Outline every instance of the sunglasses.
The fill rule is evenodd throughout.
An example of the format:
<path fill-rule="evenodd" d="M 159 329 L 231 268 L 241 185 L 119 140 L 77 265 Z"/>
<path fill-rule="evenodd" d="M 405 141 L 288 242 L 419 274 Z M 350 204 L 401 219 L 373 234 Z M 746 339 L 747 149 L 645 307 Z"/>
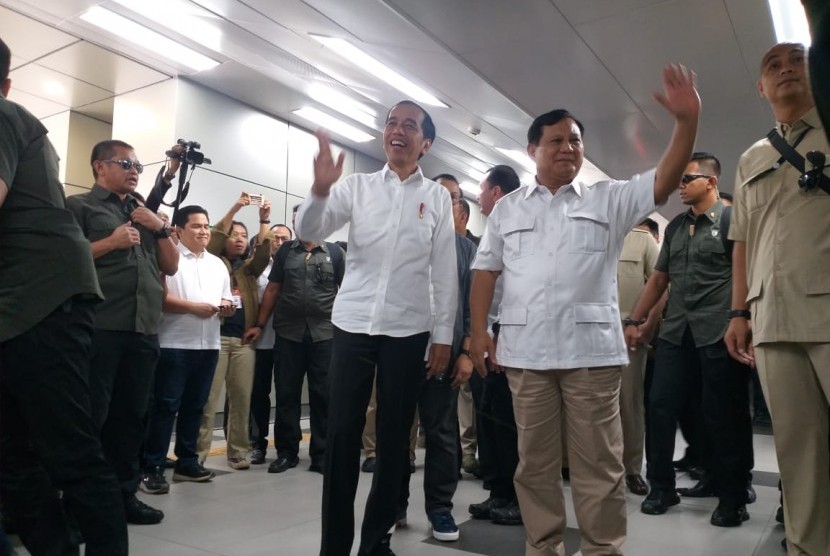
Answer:
<path fill-rule="evenodd" d="M 132 168 L 135 167 L 137 173 L 139 174 L 143 173 L 144 165 L 140 163 L 125 159 L 119 160 L 102 160 L 101 163 L 116 163 L 120 165 L 123 170 L 128 171 Z"/>
<path fill-rule="evenodd" d="M 684 174 L 681 179 L 682 184 L 688 184 L 697 179 L 701 178 L 705 178 L 707 179 L 712 177 L 708 175 L 694 174 Z"/>

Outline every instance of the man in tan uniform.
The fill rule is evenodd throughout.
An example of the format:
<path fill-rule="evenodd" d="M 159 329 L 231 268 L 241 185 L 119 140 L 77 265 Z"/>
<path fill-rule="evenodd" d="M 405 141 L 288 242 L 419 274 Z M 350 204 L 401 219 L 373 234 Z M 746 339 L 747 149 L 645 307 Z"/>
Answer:
<path fill-rule="evenodd" d="M 830 459 L 828 405 L 830 397 L 830 195 L 819 186 L 799 187 L 800 172 L 788 162 L 778 163 L 781 155 L 766 138 L 750 147 L 741 158 L 737 172 L 734 209 L 729 238 L 734 240 L 733 263 L 733 294 L 730 326 L 725 339 L 731 355 L 744 363 L 757 365 L 773 423 L 775 443 L 783 486 L 789 555 L 826 555 L 830 542 Z M 773 110 L 777 130 L 802 157 L 811 150 L 830 154 L 830 148 L 816 110 L 810 88 L 803 44 L 782 43 L 771 48 L 763 57 L 758 88 Z"/>
<path fill-rule="evenodd" d="M 648 494 L 648 487 L 641 474 L 643 460 L 645 427 L 644 418 L 644 383 L 647 349 L 629 350 L 629 364 L 622 367 L 620 395 L 620 410 L 623 432 L 623 463 L 625 467 L 625 481 L 628 488 L 633 494 L 642 495 Z M 658 246 L 650 232 L 647 223 L 643 222 L 626 235 L 617 267 L 617 284 L 620 315 L 623 320 L 630 318 L 631 314 L 653 271 L 659 252 Z M 646 324 L 652 332 L 645 339 L 647 344 L 661 315 L 651 314 Z"/>

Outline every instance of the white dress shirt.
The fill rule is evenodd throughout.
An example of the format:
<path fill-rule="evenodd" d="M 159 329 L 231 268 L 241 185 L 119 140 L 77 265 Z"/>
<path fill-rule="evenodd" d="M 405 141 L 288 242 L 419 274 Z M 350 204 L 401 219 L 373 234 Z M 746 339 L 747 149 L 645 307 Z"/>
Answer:
<path fill-rule="evenodd" d="M 205 303 L 219 306 L 222 300 L 231 300 L 230 278 L 226 267 L 221 259 L 205 251 L 197 256 L 179 241 L 178 247 L 180 254 L 177 274 L 165 277 L 169 295 L 192 302 Z M 159 343 L 162 348 L 202 350 L 220 350 L 220 318 L 217 313 L 206 319 L 187 313 L 164 312 L 159 329 Z"/>
<path fill-rule="evenodd" d="M 479 270 L 501 271 L 504 283 L 497 354 L 498 364 L 510 367 L 539 370 L 611 366 L 628 364 L 628 357 L 623 338 L 617 300 L 616 275 L 617 263 L 625 235 L 654 210 L 654 170 L 625 181 L 606 181 L 587 186 L 578 182 L 561 187 L 554 196 L 546 187 L 537 184 L 520 188 L 497 203 L 489 219 L 473 267 Z"/>
<path fill-rule="evenodd" d="M 457 270 L 451 198 L 444 187 L 424 177 L 420 170 L 403 181 L 386 165 L 381 171 L 371 174 L 352 174 L 333 187 L 328 197 L 308 196 L 299 210 L 296 221 L 297 236 L 308 241 L 320 242 L 342 226 L 349 224 L 348 247 L 345 276 L 333 306 L 332 323 L 347 332 L 402 337 L 432 330 L 432 342 L 451 345 L 458 293 Z M 431 301 L 435 309 L 434 319 L 430 312 Z"/>

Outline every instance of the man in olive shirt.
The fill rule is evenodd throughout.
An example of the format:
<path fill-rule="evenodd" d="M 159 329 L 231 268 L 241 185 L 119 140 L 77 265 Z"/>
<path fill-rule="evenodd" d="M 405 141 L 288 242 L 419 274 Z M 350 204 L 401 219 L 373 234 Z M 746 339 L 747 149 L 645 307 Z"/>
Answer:
<path fill-rule="evenodd" d="M 734 213 L 729 237 L 735 241 L 733 260 L 734 284 L 732 303 L 733 314 L 725 340 L 732 355 L 744 363 L 756 364 L 770 412 L 783 489 L 785 522 L 790 555 L 826 555 L 830 541 L 830 420 L 827 413 L 830 394 L 830 195 L 818 185 L 799 186 L 800 171 L 787 162 L 779 163 L 780 155 L 767 138 L 753 144 L 741 157 L 736 175 Z M 803 157 L 810 151 L 819 151 L 830 157 L 830 147 L 811 93 L 803 44 L 782 43 L 774 46 L 763 56 L 758 89 L 772 109 L 777 133 Z M 816 178 L 821 171 L 827 180 L 828 169 L 813 171 Z"/>
<path fill-rule="evenodd" d="M 656 364 L 649 399 L 649 447 L 647 476 L 652 490 L 640 506 L 644 514 L 664 514 L 668 507 L 679 503 L 672 460 L 678 419 L 686 404 L 700 400 L 701 422 L 711 450 L 706 465 L 709 477 L 683 494 L 690 496 L 718 495 L 719 503 L 710 520 L 713 525 L 724 527 L 738 526 L 749 518 L 747 511 L 747 482 L 752 466 L 748 386 L 749 368 L 737 364 L 729 357 L 723 339 L 728 323 L 727 313 L 731 294 L 731 256 L 723 242 L 724 208 L 717 191 L 720 163 L 713 154 L 695 152 L 683 175 L 679 191 L 682 202 L 692 208 L 670 224 L 653 274 L 624 328 L 628 345 L 636 346 L 643 332 L 638 325 L 662 296 L 671 281 L 668 305 L 657 343 Z"/>
<path fill-rule="evenodd" d="M 162 310 L 162 293 L 161 274 L 172 275 L 177 271 L 178 251 L 163 220 L 139 203 L 133 195 L 143 166 L 139 163 L 132 147 L 123 141 L 111 140 L 98 143 L 92 150 L 91 165 L 96 182 L 90 192 L 70 197 L 66 202 L 90 243 L 99 281 L 105 300 L 97 307 L 90 375 L 93 421 L 100 433 L 105 455 L 113 466 L 121 485 L 128 523 L 141 524 L 158 523 L 163 517 L 163 513 L 140 502 L 135 496 L 140 478 L 139 454 L 145 431 L 145 421 L 154 372 L 160 351 L 157 333 Z M 166 179 L 178 169 L 179 159 L 172 158 Z"/>
<path fill-rule="evenodd" d="M 0 443 L 0 482 L 5 517 L 14 523 L 23 545 L 33 554 L 78 554 L 77 541 L 72 536 L 66 519 L 68 513 L 84 536 L 87 556 L 120 556 L 128 554 L 127 528 L 116 476 L 104 457 L 90 414 L 89 366 L 95 305 L 101 298 L 89 245 L 65 204 L 63 188 L 58 178 L 58 156 L 46 135 L 48 131 L 30 112 L 5 98 L 10 88 L 10 50 L 0 39 L 0 238 L 0 409 Z"/>
<path fill-rule="evenodd" d="M 246 343 L 257 340 L 269 316 L 274 312 L 273 326 L 276 333 L 275 352 L 278 361 L 275 380 L 276 408 L 274 437 L 278 458 L 268 466 L 268 473 L 281 473 L 296 466 L 302 433 L 300 426 L 302 385 L 306 373 L 308 378 L 311 435 L 309 451 L 311 462 L 309 470 L 322 473 L 328 415 L 329 386 L 328 371 L 330 365 L 333 333 L 331 314 L 334 301 L 345 271 L 344 254 L 340 247 L 328 241 L 318 244 L 297 239 L 281 245 L 275 255 L 268 283 L 264 292 L 256 325 L 248 330 L 242 340 Z M 295 219 L 299 205 L 293 207 Z"/>

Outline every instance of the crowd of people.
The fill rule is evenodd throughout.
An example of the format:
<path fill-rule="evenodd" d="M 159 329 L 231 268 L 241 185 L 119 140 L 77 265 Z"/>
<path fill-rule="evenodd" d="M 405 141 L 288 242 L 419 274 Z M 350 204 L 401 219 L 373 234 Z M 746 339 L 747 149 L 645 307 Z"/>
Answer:
<path fill-rule="evenodd" d="M 658 101 L 675 121 L 671 139 L 657 166 L 625 181 L 579 182 L 586 129 L 577 116 L 561 108 L 536 117 L 527 133 L 527 152 L 536 167 L 534 182 L 522 185 L 515 170 L 502 164 L 487 171 L 477 200 L 488 223 L 481 239 L 466 229 L 471 210 L 454 175 L 424 176 L 419 163 L 435 141 L 436 128 L 427 110 L 407 99 L 389 109 L 383 131 L 384 167 L 376 173 L 342 176 L 344 155 L 334 156 L 328 135 L 319 130 L 313 182 L 308 197 L 293 209 L 292 225 L 272 224 L 269 200 L 244 192 L 216 223 L 199 205 L 178 206 L 171 217 L 149 210 L 136 190 L 143 168 L 132 145 L 113 139 L 96 144 L 89 158 L 94 182 L 90 192 L 65 198 L 58 176 L 58 159 L 42 125 L 22 106 L 0 99 L 0 394 L 2 398 L 0 487 L 3 527 L 15 533 L 33 556 L 61 553 L 114 556 L 129 554 L 127 524 L 157 525 L 165 515 L 135 495 L 170 493 L 166 470 L 172 467 L 172 480 L 209 483 L 215 474 L 205 467 L 221 411 L 228 469 L 242 471 L 267 462 L 271 383 L 276 401 L 270 473 L 285 473 L 300 464 L 302 385 L 307 380 L 310 415 L 309 470 L 322 475 L 321 556 L 348 556 L 355 541 L 354 503 L 361 470 L 373 473 L 361 528 L 358 556 L 392 556 L 393 530 L 406 525 L 416 437 L 424 438 L 424 509 L 434 538 L 448 543 L 460 539 L 452 503 L 462 469 L 479 477 L 489 491 L 482 502 L 468 506 L 469 516 L 502 525 L 524 525 L 526 556 L 563 555 L 566 520 L 563 481 L 569 481 L 584 556 L 623 554 L 626 531 L 625 489 L 642 497 L 642 513 L 663 515 L 683 497 L 718 497 L 711 525 L 735 528 L 750 518 L 745 506 L 755 501 L 749 380 L 756 368 L 775 432 L 789 554 L 820 556 L 830 548 L 830 306 L 829 178 L 822 167 L 804 167 L 804 153 L 830 151 L 811 93 L 804 46 L 784 42 L 769 49 L 761 63 L 759 91 L 772 107 L 776 129 L 741 156 L 732 207 L 719 191 L 720 161 L 714 153 L 694 151 L 701 105 L 693 72 L 677 64 L 664 67 Z M 687 209 L 671 221 L 658 248 L 656 224 L 648 217 L 677 190 Z M 0 81 L 4 98 L 9 92 L 9 48 L 0 40 Z M 686 459 L 672 462 L 678 423 L 689 445 Z M 676 469 L 693 470 L 699 482 L 691 488 L 676 489 Z M 169 184 L 180 167 L 177 145 L 160 178 Z M 237 213 L 257 210 L 259 225 L 253 238 Z M 347 243 L 325 240 L 348 225 Z"/>

